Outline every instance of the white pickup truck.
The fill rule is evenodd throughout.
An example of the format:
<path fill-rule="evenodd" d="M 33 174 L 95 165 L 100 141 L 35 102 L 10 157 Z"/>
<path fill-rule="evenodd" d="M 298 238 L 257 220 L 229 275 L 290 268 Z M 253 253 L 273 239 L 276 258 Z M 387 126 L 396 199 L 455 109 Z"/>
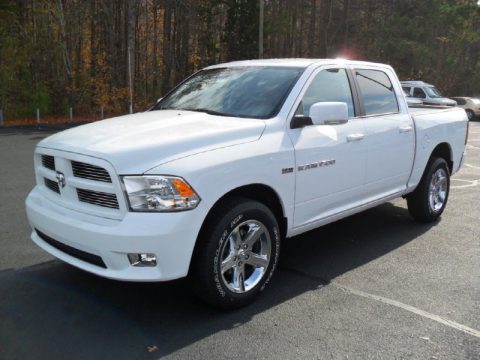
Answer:
<path fill-rule="evenodd" d="M 420 221 L 434 221 L 442 214 L 447 202 L 451 175 L 461 168 L 468 131 L 468 122 L 464 109 L 417 109 L 413 114 L 409 112 L 401 86 L 392 68 L 386 65 L 342 60 L 283 59 L 234 62 L 212 66 L 196 73 L 176 87 L 147 112 L 119 117 L 78 127 L 50 136 L 39 143 L 35 152 L 36 185 L 25 202 L 34 242 L 61 260 L 100 276 L 127 281 L 164 281 L 188 276 L 193 288 L 201 298 L 219 307 L 232 308 L 248 304 L 268 284 L 276 268 L 283 240 L 399 197 L 406 197 L 411 216 Z"/>

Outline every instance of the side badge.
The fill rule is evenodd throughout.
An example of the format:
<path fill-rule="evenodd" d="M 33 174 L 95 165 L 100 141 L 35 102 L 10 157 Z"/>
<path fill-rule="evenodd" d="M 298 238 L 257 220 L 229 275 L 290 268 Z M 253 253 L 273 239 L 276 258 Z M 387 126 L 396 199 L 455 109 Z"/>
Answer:
<path fill-rule="evenodd" d="M 331 160 L 324 160 L 317 162 L 304 165 L 299 165 L 298 167 L 298 171 L 302 171 L 316 168 L 330 166 L 334 165 L 336 162 L 337 161 L 333 159 Z"/>

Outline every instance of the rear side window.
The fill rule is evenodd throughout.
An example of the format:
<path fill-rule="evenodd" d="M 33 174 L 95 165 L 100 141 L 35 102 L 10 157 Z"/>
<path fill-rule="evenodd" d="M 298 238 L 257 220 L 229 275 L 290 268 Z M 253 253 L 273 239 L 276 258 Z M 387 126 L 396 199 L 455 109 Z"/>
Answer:
<path fill-rule="evenodd" d="M 457 101 L 457 104 L 460 105 L 466 105 L 466 100 L 459 98 L 454 98 L 455 101 Z"/>
<path fill-rule="evenodd" d="M 396 97 L 392 84 L 386 73 L 378 70 L 359 70 L 355 70 L 357 80 L 360 90 L 361 97 L 363 101 L 366 115 L 370 115 L 390 113 L 395 113 L 399 111 L 398 103 Z"/>

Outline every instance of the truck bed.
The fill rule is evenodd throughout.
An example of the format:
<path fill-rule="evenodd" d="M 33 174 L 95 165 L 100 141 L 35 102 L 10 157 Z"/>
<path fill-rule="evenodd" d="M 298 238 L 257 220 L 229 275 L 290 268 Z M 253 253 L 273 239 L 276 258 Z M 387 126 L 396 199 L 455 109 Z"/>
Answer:
<path fill-rule="evenodd" d="M 448 147 L 451 154 L 452 163 L 451 166 L 451 175 L 453 175 L 460 167 L 463 156 L 467 123 L 465 121 L 466 116 L 465 112 L 462 108 L 454 107 L 436 107 L 430 106 L 428 107 L 408 108 L 415 124 L 416 144 L 416 152 L 414 164 L 408 188 L 414 187 L 419 183 L 431 154 L 436 145 L 448 140 Z"/>

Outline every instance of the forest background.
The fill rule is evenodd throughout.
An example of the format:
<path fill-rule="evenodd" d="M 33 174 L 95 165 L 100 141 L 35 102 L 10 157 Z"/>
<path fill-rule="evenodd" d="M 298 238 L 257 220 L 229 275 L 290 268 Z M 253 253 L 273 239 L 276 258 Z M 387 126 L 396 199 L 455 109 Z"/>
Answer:
<path fill-rule="evenodd" d="M 65 119 L 69 117 L 90 120 L 127 113 L 130 105 L 130 77 L 131 75 L 133 111 L 144 111 L 177 83 L 195 71 L 205 66 L 227 61 L 259 58 L 259 0 L 0 0 L 0 108 L 6 123 L 29 122 L 41 113 L 42 119 Z M 264 0 L 264 58 L 300 57 L 315 58 L 330 58 L 341 57 L 387 63 L 393 66 L 402 80 L 421 79 L 436 85 L 448 96 L 467 96 L 480 95 L 480 8 L 476 0 L 384 0 Z"/>

